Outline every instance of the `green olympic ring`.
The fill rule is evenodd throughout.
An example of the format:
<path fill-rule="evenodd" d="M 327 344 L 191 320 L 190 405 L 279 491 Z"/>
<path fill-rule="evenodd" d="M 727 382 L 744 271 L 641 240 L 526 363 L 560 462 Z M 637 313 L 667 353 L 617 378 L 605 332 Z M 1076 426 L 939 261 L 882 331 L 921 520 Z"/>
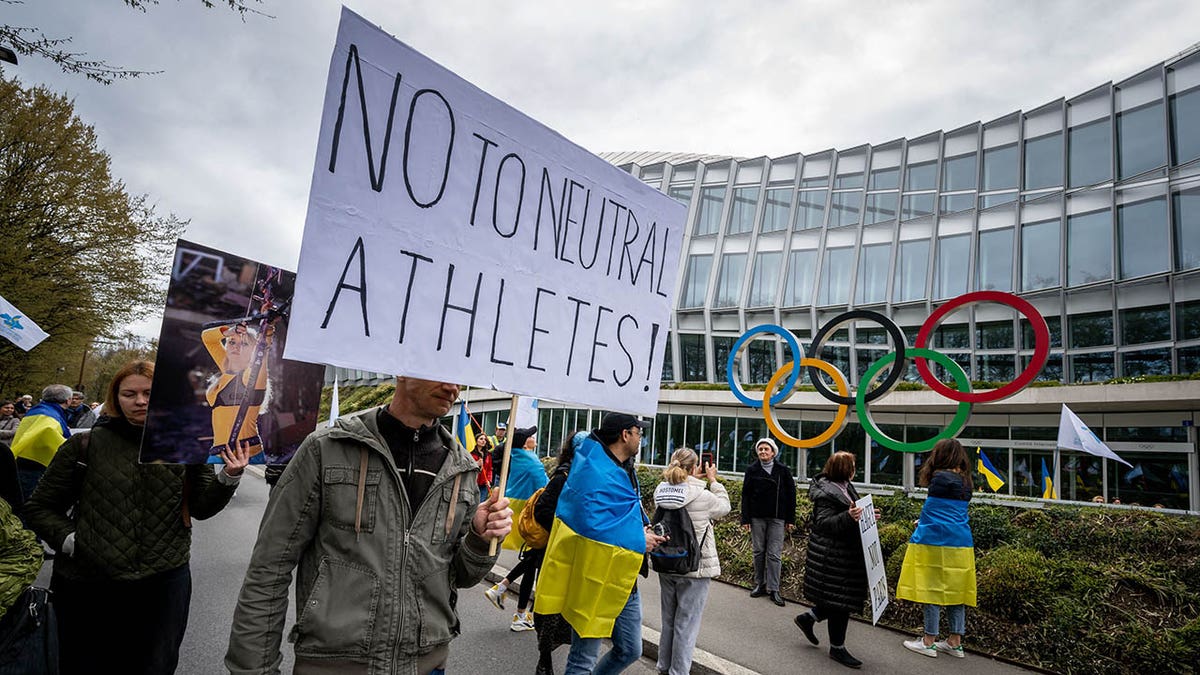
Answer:
<path fill-rule="evenodd" d="M 921 453 L 929 451 L 939 440 L 953 438 L 966 426 L 971 414 L 972 406 L 970 402 L 959 402 L 953 420 L 945 429 L 935 436 L 926 440 L 906 443 L 891 438 L 878 428 L 873 420 L 865 398 L 871 384 L 882 370 L 896 359 L 896 351 L 883 356 L 870 365 L 862 377 L 855 395 L 855 404 L 858 420 L 869 437 L 885 447 L 897 452 Z M 945 367 L 952 376 L 957 386 L 957 391 L 965 393 L 971 392 L 971 384 L 969 378 L 960 365 L 942 353 L 926 348 L 910 348 L 906 350 L 907 356 L 929 359 Z"/>

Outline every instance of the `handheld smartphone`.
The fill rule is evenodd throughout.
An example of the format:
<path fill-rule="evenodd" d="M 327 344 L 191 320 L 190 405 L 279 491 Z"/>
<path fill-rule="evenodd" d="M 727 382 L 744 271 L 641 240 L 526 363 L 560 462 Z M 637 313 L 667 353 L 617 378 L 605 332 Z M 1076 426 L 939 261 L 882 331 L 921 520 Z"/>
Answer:
<path fill-rule="evenodd" d="M 708 466 L 714 463 L 713 456 L 711 452 L 703 452 L 701 456 L 701 468 L 702 472 L 706 472 Z"/>

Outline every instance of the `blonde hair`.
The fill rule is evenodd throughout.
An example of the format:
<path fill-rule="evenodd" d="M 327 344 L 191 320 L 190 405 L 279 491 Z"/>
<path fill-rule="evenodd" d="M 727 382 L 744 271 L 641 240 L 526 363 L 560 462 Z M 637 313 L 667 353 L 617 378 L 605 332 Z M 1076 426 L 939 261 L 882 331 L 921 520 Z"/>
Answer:
<path fill-rule="evenodd" d="M 698 462 L 698 457 L 695 451 L 687 448 L 683 448 L 673 453 L 670 463 L 663 473 L 664 480 L 672 484 L 679 484 L 685 482 L 687 478 L 691 475 Z"/>

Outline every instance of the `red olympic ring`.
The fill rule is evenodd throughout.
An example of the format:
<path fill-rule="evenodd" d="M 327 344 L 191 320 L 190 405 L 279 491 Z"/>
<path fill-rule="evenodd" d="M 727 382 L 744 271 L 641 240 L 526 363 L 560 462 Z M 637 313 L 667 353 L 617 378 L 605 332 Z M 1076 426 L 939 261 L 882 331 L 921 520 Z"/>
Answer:
<path fill-rule="evenodd" d="M 957 402 L 984 403 L 1005 399 L 1017 393 L 1031 383 L 1042 369 L 1049 356 L 1050 344 L 1049 330 L 1043 317 L 1032 304 L 1013 294 L 996 291 L 977 291 L 957 297 L 935 310 L 922 325 L 915 341 L 915 348 L 925 348 L 941 320 L 954 310 L 969 305 L 990 302 L 1006 305 L 1024 315 L 1033 328 L 1035 339 L 1035 350 L 1029 365 L 1012 382 L 996 390 L 971 393 L 958 392 L 941 383 L 933 374 L 924 358 L 914 356 L 916 367 L 924 383 L 944 397 Z"/>

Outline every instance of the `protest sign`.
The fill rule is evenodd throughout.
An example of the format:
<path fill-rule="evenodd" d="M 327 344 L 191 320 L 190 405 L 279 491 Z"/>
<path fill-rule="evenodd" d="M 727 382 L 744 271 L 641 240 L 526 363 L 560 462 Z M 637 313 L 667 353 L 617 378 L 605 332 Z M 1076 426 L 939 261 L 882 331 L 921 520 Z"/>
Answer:
<path fill-rule="evenodd" d="M 2 296 L 0 296 L 0 335 L 9 340 L 24 351 L 28 351 L 50 336 L 33 321 L 24 315 L 13 305 Z"/>
<path fill-rule="evenodd" d="M 231 443 L 250 443 L 259 462 L 285 463 L 305 437 L 315 429 L 325 367 L 281 358 L 288 336 L 288 318 L 295 281 L 295 274 L 179 239 L 177 245 L 159 342 L 151 398 L 141 448 L 141 461 L 192 464 L 219 461 L 218 451 Z"/>
<path fill-rule="evenodd" d="M 885 566 L 879 536 L 878 528 L 872 496 L 868 495 L 856 501 L 855 505 L 862 509 L 859 525 L 867 574 L 869 593 L 872 610 L 872 624 L 876 624 L 889 603 Z"/>
<path fill-rule="evenodd" d="M 300 260 L 288 358 L 465 384 L 634 413 L 654 415 L 681 250 L 685 207 L 477 88 L 344 8 L 328 78 Z"/>

